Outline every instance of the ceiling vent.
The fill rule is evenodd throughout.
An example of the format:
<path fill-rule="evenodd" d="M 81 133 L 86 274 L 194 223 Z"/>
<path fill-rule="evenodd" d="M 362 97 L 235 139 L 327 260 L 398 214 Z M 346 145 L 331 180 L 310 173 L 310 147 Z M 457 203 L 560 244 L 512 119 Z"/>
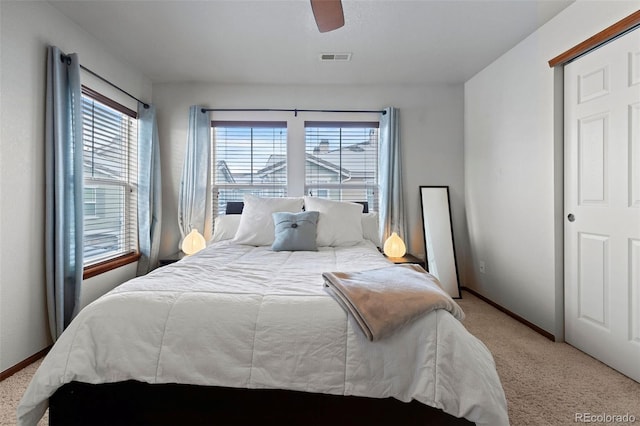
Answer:
<path fill-rule="evenodd" d="M 352 54 L 350 53 L 321 53 L 320 56 L 320 60 L 323 61 L 335 62 L 336 61 L 350 61 L 351 59 Z"/>

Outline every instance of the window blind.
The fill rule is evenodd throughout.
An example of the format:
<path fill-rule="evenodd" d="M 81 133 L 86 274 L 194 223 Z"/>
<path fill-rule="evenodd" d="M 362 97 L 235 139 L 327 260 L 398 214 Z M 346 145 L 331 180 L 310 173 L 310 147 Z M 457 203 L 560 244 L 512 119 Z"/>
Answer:
<path fill-rule="evenodd" d="M 212 152 L 213 200 L 212 205 L 214 217 L 225 212 L 227 201 L 242 201 L 244 194 L 250 194 L 262 197 L 287 197 L 287 131 L 286 122 L 231 122 L 213 121 L 212 126 L 212 138 L 214 146 Z"/>
<path fill-rule="evenodd" d="M 137 193 L 136 189 L 137 169 L 137 120 L 135 112 L 83 86 L 83 155 L 84 171 L 84 265 L 88 266 L 132 252 L 137 251 Z"/>
<path fill-rule="evenodd" d="M 305 192 L 309 195 L 340 201 L 367 201 L 371 211 L 377 211 L 379 202 L 378 191 L 378 122 L 312 122 L 306 121 L 305 126 L 305 141 L 306 161 Z"/>

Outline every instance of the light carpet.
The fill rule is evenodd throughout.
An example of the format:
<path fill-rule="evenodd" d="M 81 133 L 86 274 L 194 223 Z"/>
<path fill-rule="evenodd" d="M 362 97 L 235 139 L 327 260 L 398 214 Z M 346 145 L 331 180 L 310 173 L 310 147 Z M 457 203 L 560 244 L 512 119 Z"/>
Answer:
<path fill-rule="evenodd" d="M 576 415 L 593 420 L 602 415 L 635 417 L 635 424 L 640 426 L 640 384 L 628 378 L 589 356 L 566 344 L 552 342 L 472 295 L 465 291 L 462 299 L 458 301 L 466 314 L 465 325 L 470 332 L 483 341 L 493 354 L 508 402 L 511 425 L 533 425 L 537 426 L 576 425 Z M 0 425 L 14 425 L 16 408 L 23 393 L 40 362 L 40 360 L 0 383 Z M 623 422 L 595 422 L 589 425 L 632 424 Z M 38 426 L 49 424 L 46 414 Z"/>
<path fill-rule="evenodd" d="M 468 330 L 486 344 L 493 355 L 508 403 L 510 421 L 512 425 L 576 425 L 576 415 L 590 414 L 591 419 L 599 415 L 627 415 L 636 417 L 635 424 L 640 425 L 640 384 L 621 374 L 595 359 L 565 343 L 555 343 L 465 291 L 459 303 L 467 316 L 464 323 Z M 631 424 L 627 423 L 597 422 L 588 423 L 592 425 Z"/>

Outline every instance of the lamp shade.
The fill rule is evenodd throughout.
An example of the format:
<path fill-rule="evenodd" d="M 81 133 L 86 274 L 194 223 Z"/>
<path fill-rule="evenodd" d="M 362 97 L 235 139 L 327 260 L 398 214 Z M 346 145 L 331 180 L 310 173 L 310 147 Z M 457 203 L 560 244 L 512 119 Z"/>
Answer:
<path fill-rule="evenodd" d="M 406 247 L 402 239 L 398 236 L 396 232 L 393 232 L 389 238 L 385 242 L 383 248 L 384 254 L 389 257 L 395 257 L 393 258 L 402 257 L 406 254 Z"/>
<path fill-rule="evenodd" d="M 196 229 L 192 229 L 191 231 L 184 239 L 181 246 L 182 251 L 186 254 L 189 255 L 193 254 L 205 248 L 206 242 L 203 236 Z"/>

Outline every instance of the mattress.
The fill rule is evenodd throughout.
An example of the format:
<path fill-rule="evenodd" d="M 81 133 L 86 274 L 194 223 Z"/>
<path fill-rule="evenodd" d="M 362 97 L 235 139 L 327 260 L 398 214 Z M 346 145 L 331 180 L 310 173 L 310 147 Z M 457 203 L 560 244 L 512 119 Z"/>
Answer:
<path fill-rule="evenodd" d="M 18 409 L 18 420 L 20 425 L 35 425 L 46 409 L 49 397 L 62 385 L 74 381 L 95 384 L 135 380 L 148 383 L 176 383 L 258 389 L 283 389 L 308 392 L 381 398 L 392 397 L 405 402 L 414 400 L 482 425 L 508 425 L 506 399 L 491 354 L 481 342 L 469 333 L 459 321 L 446 311 L 438 310 L 425 315 L 377 343 L 368 341 L 356 323 L 324 289 L 322 271 L 361 271 L 390 265 L 373 244 L 366 240 L 353 247 L 323 247 L 317 252 L 275 252 L 266 247 L 235 245 L 229 241 L 215 243 L 197 254 L 120 285 L 82 310 L 46 356 L 24 395 Z"/>

